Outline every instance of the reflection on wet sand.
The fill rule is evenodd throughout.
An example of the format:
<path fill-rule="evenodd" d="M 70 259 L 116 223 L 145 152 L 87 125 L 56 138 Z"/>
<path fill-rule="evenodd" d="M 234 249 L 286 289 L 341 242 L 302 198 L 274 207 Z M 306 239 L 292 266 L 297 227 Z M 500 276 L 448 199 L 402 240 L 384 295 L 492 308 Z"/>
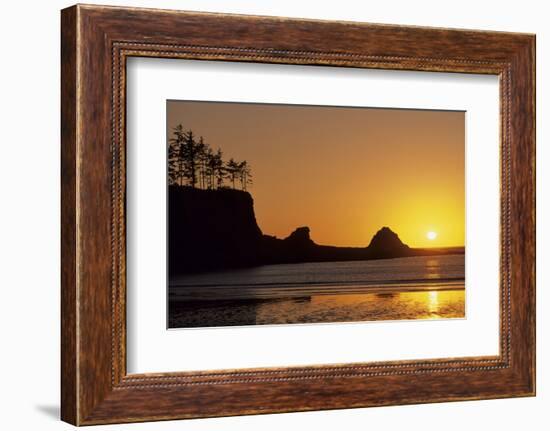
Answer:
<path fill-rule="evenodd" d="M 186 301 L 170 304 L 170 327 L 238 326 L 242 325 L 334 322 L 349 322 L 381 320 L 435 319 L 444 318 L 461 318 L 465 316 L 465 292 L 462 288 L 450 290 L 352 294 L 328 294 L 276 299 L 248 299 L 224 301 Z"/>
<path fill-rule="evenodd" d="M 464 275 L 464 255 L 449 255 L 445 256 L 425 256 L 367 261 L 324 262 L 265 266 L 218 272 L 195 274 L 169 280 L 169 328 L 232 326 L 269 324 L 350 322 L 382 320 L 457 318 L 464 317 L 465 280 Z"/>

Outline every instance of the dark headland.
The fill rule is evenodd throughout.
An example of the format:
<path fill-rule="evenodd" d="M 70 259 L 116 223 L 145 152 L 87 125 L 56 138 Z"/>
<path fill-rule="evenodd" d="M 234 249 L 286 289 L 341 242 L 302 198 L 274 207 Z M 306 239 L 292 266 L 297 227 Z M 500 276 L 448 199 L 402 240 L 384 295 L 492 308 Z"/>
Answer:
<path fill-rule="evenodd" d="M 255 219 L 252 195 L 248 192 L 226 188 L 213 190 L 176 186 L 169 186 L 168 195 L 168 210 L 169 274 L 173 275 L 223 269 L 248 267 L 271 264 L 336 261 L 364 260 L 433 255 L 464 253 L 464 247 L 422 249 L 409 247 L 400 240 L 397 234 L 387 227 L 382 227 L 365 247 L 340 247 L 316 244 L 310 237 L 309 227 L 299 227 L 283 239 L 263 234 Z"/>

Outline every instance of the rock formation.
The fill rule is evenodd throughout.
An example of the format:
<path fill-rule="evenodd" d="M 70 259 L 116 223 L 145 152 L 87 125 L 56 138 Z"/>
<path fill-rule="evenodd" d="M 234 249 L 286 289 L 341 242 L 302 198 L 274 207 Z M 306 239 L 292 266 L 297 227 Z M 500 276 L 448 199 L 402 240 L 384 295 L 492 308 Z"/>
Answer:
<path fill-rule="evenodd" d="M 384 227 L 375 234 L 367 247 L 339 247 L 317 244 L 311 239 L 309 227 L 298 227 L 287 237 L 283 239 L 263 234 L 256 221 L 252 197 L 248 192 L 225 188 L 213 190 L 205 190 L 188 187 L 170 186 L 168 193 L 168 233 L 169 275 L 271 264 L 379 259 L 464 252 L 463 249 L 414 249 L 409 247 L 400 240 L 397 234 L 388 227 Z"/>

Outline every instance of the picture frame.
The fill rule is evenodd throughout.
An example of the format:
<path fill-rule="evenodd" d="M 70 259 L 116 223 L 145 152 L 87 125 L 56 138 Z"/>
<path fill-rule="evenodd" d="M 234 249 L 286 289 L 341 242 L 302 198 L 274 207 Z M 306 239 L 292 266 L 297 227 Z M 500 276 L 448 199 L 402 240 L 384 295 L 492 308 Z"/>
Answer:
<path fill-rule="evenodd" d="M 61 315 L 61 419 L 75 425 L 84 425 L 406 404 L 528 396 L 535 396 L 535 36 L 528 34 L 368 24 L 85 5 L 76 5 L 61 12 Z M 126 61 L 132 57 L 143 57 L 302 65 L 319 65 L 355 68 L 486 74 L 499 76 L 501 177 L 500 204 L 500 355 L 487 357 L 475 356 L 420 360 L 280 367 L 135 374 L 127 374 L 126 352 Z"/>

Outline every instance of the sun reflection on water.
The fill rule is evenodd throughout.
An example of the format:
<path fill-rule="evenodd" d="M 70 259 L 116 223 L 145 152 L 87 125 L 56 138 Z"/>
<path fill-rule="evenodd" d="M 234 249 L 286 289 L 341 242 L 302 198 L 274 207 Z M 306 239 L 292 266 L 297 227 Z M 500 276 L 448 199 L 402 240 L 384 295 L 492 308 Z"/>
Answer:
<path fill-rule="evenodd" d="M 432 291 L 428 293 L 427 298 L 427 305 L 428 311 L 430 314 L 435 313 L 439 310 L 439 300 L 438 296 L 439 292 L 437 291 Z"/>
<path fill-rule="evenodd" d="M 294 299 L 261 303 L 256 310 L 257 316 L 257 323 L 268 322 L 287 323 L 292 322 L 301 323 L 350 321 L 389 320 L 456 318 L 465 317 L 464 296 L 464 289 L 451 290 L 387 293 L 320 295 L 310 296 L 309 301 L 299 303 Z"/>
<path fill-rule="evenodd" d="M 440 262 L 438 259 L 434 258 L 435 259 L 430 259 L 426 261 L 426 274 L 425 278 L 428 279 L 436 279 L 441 278 L 440 267 Z"/>

